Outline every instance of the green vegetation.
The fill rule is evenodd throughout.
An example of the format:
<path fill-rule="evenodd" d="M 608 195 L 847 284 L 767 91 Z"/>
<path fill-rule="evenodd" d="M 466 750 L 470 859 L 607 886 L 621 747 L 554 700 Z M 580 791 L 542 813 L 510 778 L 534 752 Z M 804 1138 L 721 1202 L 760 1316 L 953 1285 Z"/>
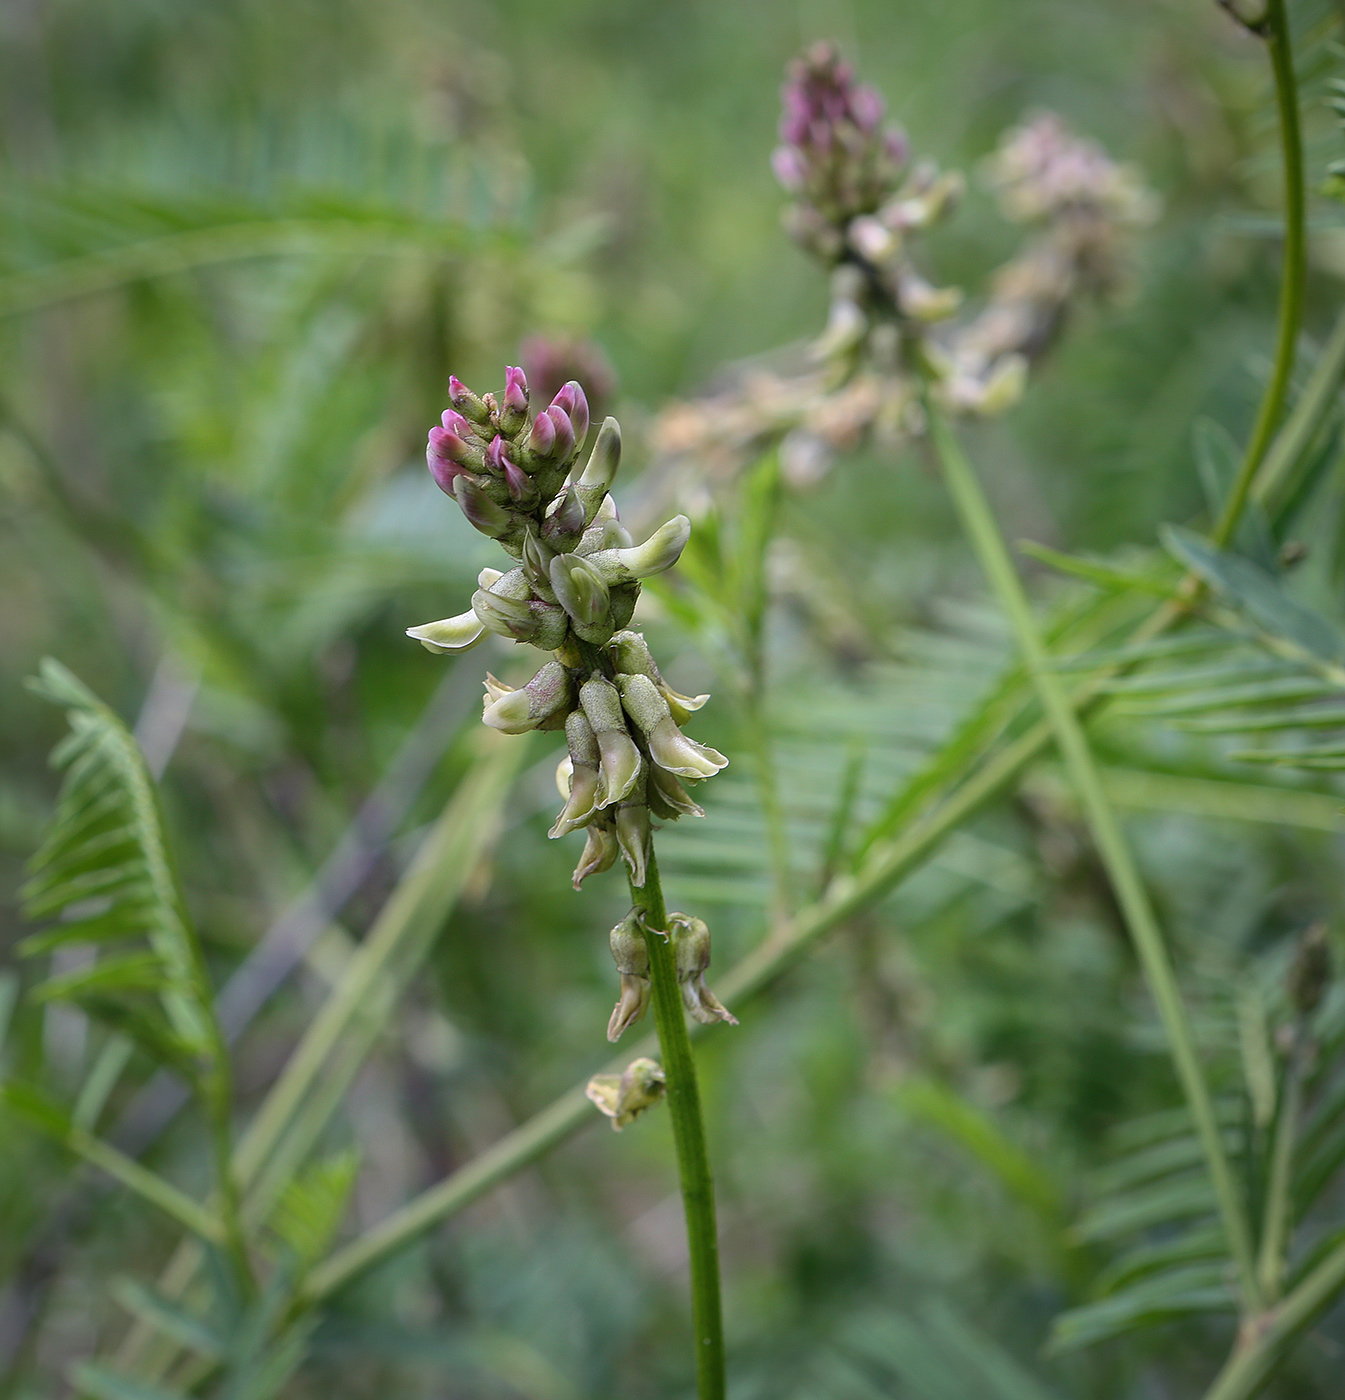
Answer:
<path fill-rule="evenodd" d="M 739 1400 L 1335 1399 L 1345 1348 L 1345 788 L 1345 295 L 1345 8 L 1329 0 L 766 6 L 514 3 L 62 4 L 10 6 L 0 47 L 0 746 L 0 868 L 0 1400 L 255 1400 L 377 1396 L 579 1400 L 725 1394 Z M 449 404 L 449 376 L 499 391 L 505 364 L 526 367 L 535 416 L 570 377 L 624 428 L 619 525 L 602 504 L 617 449 L 600 449 L 574 522 L 545 514 L 570 460 L 505 395 L 466 458 L 440 433 L 439 473 L 480 531 L 424 470 L 424 434 Z M 509 413 L 508 442 L 532 486 L 482 446 Z M 882 114 L 820 40 L 831 40 L 888 102 Z M 520 566 L 499 595 L 500 541 Z"/>

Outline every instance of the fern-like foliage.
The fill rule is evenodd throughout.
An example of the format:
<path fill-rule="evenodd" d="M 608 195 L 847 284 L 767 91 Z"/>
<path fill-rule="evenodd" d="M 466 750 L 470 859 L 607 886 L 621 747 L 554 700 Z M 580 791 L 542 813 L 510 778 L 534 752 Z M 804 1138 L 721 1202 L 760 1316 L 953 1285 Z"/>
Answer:
<path fill-rule="evenodd" d="M 93 945 L 98 956 L 79 968 L 51 975 L 34 990 L 37 999 L 69 1001 L 130 1037 L 152 1057 L 202 1084 L 223 1073 L 221 1040 L 200 948 L 182 899 L 165 838 L 156 790 L 136 741 L 116 714 L 66 668 L 48 658 L 32 688 L 66 710 L 71 731 L 53 752 L 52 763 L 66 773 L 57 809 L 41 847 L 32 858 L 22 896 L 27 918 L 54 921 L 20 945 L 28 957 L 75 945 Z"/>

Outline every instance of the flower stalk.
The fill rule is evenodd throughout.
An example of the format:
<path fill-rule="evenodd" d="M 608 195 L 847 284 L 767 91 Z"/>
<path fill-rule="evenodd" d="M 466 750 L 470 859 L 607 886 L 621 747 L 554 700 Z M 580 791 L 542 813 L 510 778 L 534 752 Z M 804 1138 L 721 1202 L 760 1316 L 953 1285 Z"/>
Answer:
<path fill-rule="evenodd" d="M 1213 533 L 1214 542 L 1222 548 L 1232 540 L 1252 486 L 1285 409 L 1295 357 L 1296 342 L 1302 316 L 1306 266 L 1304 169 L 1297 86 L 1285 0 L 1267 0 L 1265 15 L 1257 29 L 1266 39 L 1274 79 L 1284 182 L 1284 252 L 1278 316 L 1277 343 L 1271 376 L 1266 386 L 1241 466 Z"/>
<path fill-rule="evenodd" d="M 677 958 L 656 860 L 651 849 L 642 885 L 630 878 L 631 893 L 647 949 L 653 1007 L 666 1083 L 666 1096 L 671 1119 L 687 1232 L 691 1285 L 697 1391 L 700 1400 L 722 1400 L 726 1392 L 725 1356 L 720 1289 L 715 1201 L 695 1064 L 691 1048 Z"/>
<path fill-rule="evenodd" d="M 713 777 L 729 760 L 687 736 L 680 727 L 709 697 L 680 695 L 666 684 L 642 635 L 630 627 L 642 580 L 674 566 L 689 540 L 690 521 L 677 514 L 638 546 L 624 527 L 609 491 L 620 463 L 622 433 L 613 417 L 601 424 L 587 462 L 580 462 L 591 422 L 587 398 L 578 382 L 567 381 L 534 419 L 524 372 L 508 366 L 503 396 L 477 395 L 454 377 L 449 380 L 451 406 L 428 435 L 427 464 L 434 479 L 478 531 L 498 541 L 518 564 L 510 571 L 482 570 L 469 612 L 407 630 L 434 654 L 467 650 L 488 632 L 553 653 L 552 658 L 520 689 L 486 677 L 483 722 L 507 734 L 564 730 L 567 752 L 556 773 L 563 806 L 549 834 L 555 840 L 583 828 L 587 838 L 573 877 L 574 886 L 624 860 L 634 903 L 632 915 L 611 934 L 622 994 L 608 1026 L 608 1038 L 616 1040 L 653 1000 L 664 1064 L 640 1056 L 618 1074 L 591 1079 L 585 1096 L 620 1129 L 667 1094 L 687 1222 L 698 1391 L 701 1400 L 723 1400 L 725 1372 L 714 1198 L 685 1012 L 702 1021 L 734 1019 L 704 984 L 710 934 L 702 921 L 667 913 L 652 845 L 653 821 L 705 815 L 686 787 Z"/>
<path fill-rule="evenodd" d="M 1175 973 L 1152 905 L 1111 804 L 1106 797 L 1089 743 L 1040 637 L 1029 601 L 975 472 L 939 411 L 930 404 L 930 439 L 964 527 L 986 575 L 1004 609 L 1080 801 L 1158 1009 L 1176 1070 L 1195 1124 L 1246 1310 L 1258 1308 L 1260 1292 L 1250 1226 L 1220 1135 L 1211 1098 Z"/>

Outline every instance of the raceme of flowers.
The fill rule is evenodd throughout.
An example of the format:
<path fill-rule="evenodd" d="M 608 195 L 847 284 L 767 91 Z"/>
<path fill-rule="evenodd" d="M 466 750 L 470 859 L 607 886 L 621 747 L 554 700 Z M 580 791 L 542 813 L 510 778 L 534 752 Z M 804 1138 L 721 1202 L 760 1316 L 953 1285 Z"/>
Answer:
<path fill-rule="evenodd" d="M 1005 217 L 1033 229 L 1021 252 L 995 275 L 983 308 L 968 320 L 954 320 L 963 300 L 959 289 L 933 286 L 918 270 L 912 253 L 918 238 L 951 213 L 963 189 L 962 176 L 908 157 L 904 135 L 882 124 L 883 100 L 873 89 L 859 84 L 833 45 L 818 44 L 792 63 L 783 90 L 782 143 L 773 154 L 774 171 L 791 198 L 783 220 L 792 238 L 831 269 L 832 295 L 827 326 L 798 372 L 751 367 L 728 392 L 665 410 L 655 429 L 656 451 L 681 476 L 693 464 L 704 479 L 731 473 L 773 439 L 783 437 L 783 462 L 789 479 L 804 485 L 826 471 L 834 454 L 873 438 L 893 447 L 923 432 L 922 385 L 953 413 L 987 416 L 1004 411 L 1020 397 L 1028 367 L 1054 343 L 1070 305 L 1087 296 L 1109 295 L 1121 284 L 1122 232 L 1153 220 L 1158 204 L 1132 168 L 1113 161 L 1099 145 L 1075 136 L 1056 115 L 1042 114 L 1007 132 L 983 171 Z"/>
<path fill-rule="evenodd" d="M 565 382 L 545 409 L 533 415 L 524 371 L 509 366 L 503 396 L 477 395 L 455 378 L 449 380 L 451 406 L 428 435 L 427 462 L 432 476 L 477 530 L 495 539 L 516 562 L 509 570 L 484 569 L 468 612 L 406 630 L 432 653 L 463 653 L 490 632 L 553 654 L 529 681 L 518 689 L 486 675 L 483 720 L 508 734 L 564 729 L 568 751 L 556 773 L 563 805 L 549 834 L 554 839 L 583 828 L 588 836 L 573 877 L 575 885 L 625 859 L 634 886 L 646 884 L 652 821 L 704 814 L 687 787 L 712 776 L 727 764 L 725 756 L 685 735 L 680 726 L 710 698 L 682 696 L 665 683 L 641 633 L 629 629 L 643 578 L 665 571 L 677 561 L 690 535 L 690 521 L 678 514 L 637 546 L 622 524 L 609 491 L 621 458 L 621 432 L 614 417 L 604 420 L 586 460 L 580 461 L 590 425 L 587 398 L 577 381 Z M 703 986 L 710 939 L 702 921 L 675 914 L 660 935 L 674 939 L 685 1000 L 694 1016 L 733 1020 Z M 624 968 L 618 958 L 626 1001 L 626 978 L 645 979 L 646 995 L 613 1022 L 612 1039 L 645 1010 L 648 966 Z"/>

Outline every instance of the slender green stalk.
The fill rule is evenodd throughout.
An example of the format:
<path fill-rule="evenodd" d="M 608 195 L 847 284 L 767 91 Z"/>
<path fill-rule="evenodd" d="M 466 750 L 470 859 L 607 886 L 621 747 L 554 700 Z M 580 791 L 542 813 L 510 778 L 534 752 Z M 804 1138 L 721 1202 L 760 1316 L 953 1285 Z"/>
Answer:
<path fill-rule="evenodd" d="M 352 1025 L 360 1021 L 365 1002 L 387 975 L 403 978 L 418 963 L 495 829 L 503 796 L 527 748 L 526 741 L 495 742 L 492 734 L 481 737 L 494 751 L 468 773 L 358 949 L 347 972 L 304 1035 L 239 1144 L 234 1168 L 242 1185 L 249 1186 L 301 1108 Z M 363 1033 L 370 1047 L 376 1036 Z"/>
<path fill-rule="evenodd" d="M 1345 311 L 1342 311 L 1295 406 L 1293 413 L 1276 439 L 1254 480 L 1251 493 L 1252 499 L 1271 507 L 1333 406 L 1345 375 Z"/>
<path fill-rule="evenodd" d="M 228 1246 L 228 1236 L 222 1221 L 190 1197 L 157 1174 L 85 1130 L 73 1126 L 61 1138 L 69 1149 L 131 1190 L 169 1216 L 194 1236 L 215 1246 Z"/>
<path fill-rule="evenodd" d="M 774 753 L 758 680 L 752 680 L 750 691 L 743 696 L 741 710 L 743 720 L 739 732 L 749 752 L 759 801 L 766 830 L 772 872 L 771 909 L 772 922 L 779 922 L 788 916 L 794 904 L 794 880 L 790 839 L 777 783 Z"/>
<path fill-rule="evenodd" d="M 688 1237 L 697 1384 L 699 1400 L 722 1400 L 726 1392 L 725 1363 L 714 1190 L 709 1163 L 697 1077 L 671 939 L 666 933 L 669 922 L 656 861 L 651 844 L 645 883 L 630 886 L 635 907 L 640 915 L 649 956 L 653 1006 L 665 1077 Z"/>
<path fill-rule="evenodd" d="M 485 751 L 465 776 L 353 958 L 346 976 L 311 1024 L 234 1151 L 232 1161 L 233 1176 L 246 1194 L 242 1212 L 249 1221 L 261 1222 L 284 1181 L 267 1168 L 278 1155 L 296 1164 L 319 1134 L 327 1116 L 338 1108 L 345 1089 L 376 1041 L 383 1022 L 369 1014 L 371 997 L 389 1014 L 399 991 L 424 957 L 447 912 L 497 831 L 504 797 L 529 746 L 526 740 L 504 740 L 485 730 L 479 737 Z M 185 1289 L 200 1267 L 199 1256 L 189 1241 L 179 1248 L 162 1283 L 167 1290 L 171 1274 L 175 1293 Z M 117 1355 L 122 1366 L 138 1364 L 150 1346 L 150 1329 L 139 1323 L 130 1330 Z M 171 1358 L 171 1349 L 155 1357 L 156 1375 Z"/>
<path fill-rule="evenodd" d="M 1285 244 L 1279 306 L 1276 352 L 1271 377 L 1264 392 L 1242 464 L 1212 537 L 1221 548 L 1230 543 L 1257 473 L 1285 407 L 1294 362 L 1297 337 L 1302 313 L 1306 262 L 1305 243 L 1305 200 L 1302 145 L 1293 57 L 1285 0 L 1267 0 L 1266 38 L 1274 77 L 1284 179 Z"/>
<path fill-rule="evenodd" d="M 1260 1300 L 1250 1231 L 1221 1139 L 1212 1103 L 1169 956 L 1149 899 L 1103 786 L 1082 726 L 1041 641 L 1028 599 L 976 475 L 938 411 L 930 406 L 930 435 L 962 521 L 988 578 L 1006 612 L 1086 816 L 1156 1002 L 1177 1071 L 1199 1135 L 1246 1306 L 1253 1310 Z"/>
<path fill-rule="evenodd" d="M 1281 1294 L 1292 1215 L 1292 1173 L 1294 1144 L 1302 1100 L 1302 1084 L 1305 1061 L 1302 1027 L 1297 1030 L 1285 1072 L 1284 1086 L 1274 1135 L 1258 1264 L 1258 1276 L 1264 1301 L 1272 1302 Z"/>
<path fill-rule="evenodd" d="M 1341 1241 L 1321 1263 L 1273 1308 L 1244 1329 L 1238 1345 L 1203 1400 L 1246 1400 L 1255 1395 L 1270 1376 L 1286 1344 L 1318 1317 L 1336 1298 L 1345 1284 L 1345 1241 Z"/>

